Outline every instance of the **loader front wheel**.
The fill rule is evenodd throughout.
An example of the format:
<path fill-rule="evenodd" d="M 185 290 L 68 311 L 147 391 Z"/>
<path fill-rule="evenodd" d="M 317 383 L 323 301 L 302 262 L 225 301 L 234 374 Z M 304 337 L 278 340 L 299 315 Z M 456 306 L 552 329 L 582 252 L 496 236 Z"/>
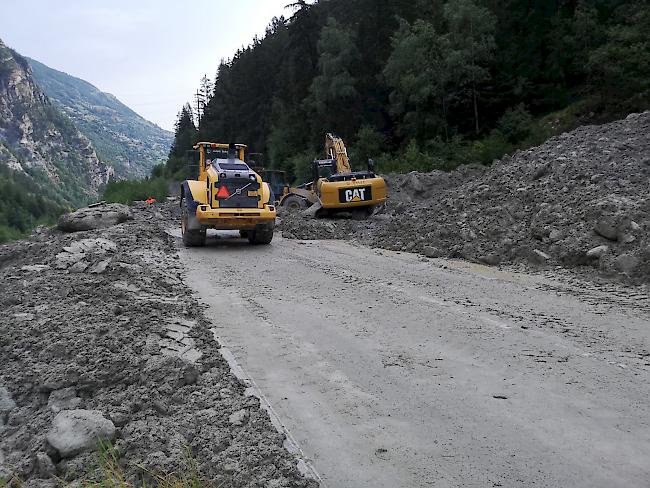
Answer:
<path fill-rule="evenodd" d="M 182 239 L 185 247 L 200 247 L 205 246 L 206 240 L 206 230 L 204 229 L 195 230 L 189 229 L 190 211 L 186 200 L 184 200 L 184 205 L 182 206 L 181 223 L 181 229 Z"/>
<path fill-rule="evenodd" d="M 303 210 L 307 208 L 307 203 L 305 199 L 299 196 L 295 195 L 288 195 L 284 200 L 281 205 L 291 211 L 298 211 Z"/>

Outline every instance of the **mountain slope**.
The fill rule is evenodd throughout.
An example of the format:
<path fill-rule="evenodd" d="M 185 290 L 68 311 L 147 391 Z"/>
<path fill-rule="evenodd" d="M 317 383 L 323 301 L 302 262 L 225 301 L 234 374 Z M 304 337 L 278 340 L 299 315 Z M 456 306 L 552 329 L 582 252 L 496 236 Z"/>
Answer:
<path fill-rule="evenodd" d="M 73 123 L 53 105 L 36 84 L 27 61 L 0 41 L 0 241 L 26 231 L 39 222 L 47 222 L 67 208 L 80 205 L 98 197 L 100 189 L 106 184 L 113 173 L 112 168 L 100 161 L 89 140 L 78 131 Z"/>
<path fill-rule="evenodd" d="M 67 115 L 72 119 L 81 132 L 91 140 L 101 159 L 114 167 L 118 177 L 133 178 L 148 176 L 153 166 L 166 159 L 173 135 L 143 118 L 112 95 L 101 91 L 90 83 L 49 67 L 37 61 L 29 59 L 37 83 L 48 97 Z"/>

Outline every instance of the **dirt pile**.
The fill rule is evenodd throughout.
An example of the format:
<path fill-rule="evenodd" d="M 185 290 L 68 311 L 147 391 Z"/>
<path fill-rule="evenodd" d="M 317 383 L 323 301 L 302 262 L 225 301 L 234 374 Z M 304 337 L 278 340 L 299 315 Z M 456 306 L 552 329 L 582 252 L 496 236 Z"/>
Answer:
<path fill-rule="evenodd" d="M 387 175 L 391 199 L 382 211 L 364 223 L 347 220 L 312 221 L 294 214 L 285 216 L 281 226 L 285 236 L 303 239 L 340 238 L 354 239 L 371 246 L 422 253 L 431 257 L 457 257 L 489 264 L 525 262 L 540 265 L 592 268 L 607 276 L 624 276 L 636 281 L 650 282 L 650 112 L 630 115 L 624 120 L 600 126 L 587 126 L 551 139 L 542 145 L 495 162 L 490 168 L 466 165 L 451 173 L 435 172 L 425 174 Z"/>
<path fill-rule="evenodd" d="M 39 230 L 28 240 L 0 247 L 0 436 L 0 482 L 13 476 L 30 486 L 57 486 L 57 477 L 67 482 L 94 478 L 98 439 L 112 439 L 128 478 L 139 481 L 154 473 L 182 472 L 193 458 L 201 474 L 216 486 L 239 487 L 265 486 L 284 487 L 314 487 L 316 482 L 301 477 L 295 460 L 283 447 L 284 437 L 275 430 L 258 399 L 245 393 L 245 385 L 233 376 L 201 311 L 184 282 L 172 239 L 165 232 L 169 208 L 133 208 L 133 220 L 105 229 L 68 234 L 51 230 Z"/>

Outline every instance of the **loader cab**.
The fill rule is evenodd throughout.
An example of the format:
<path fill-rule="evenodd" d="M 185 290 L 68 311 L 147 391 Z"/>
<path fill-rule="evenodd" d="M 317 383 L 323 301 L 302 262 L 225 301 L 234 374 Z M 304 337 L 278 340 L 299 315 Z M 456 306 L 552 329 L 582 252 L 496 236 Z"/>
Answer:
<path fill-rule="evenodd" d="M 204 142 L 199 142 L 194 146 L 194 150 L 198 152 L 199 158 L 199 175 L 198 179 L 204 181 L 207 179 L 207 173 L 208 167 L 220 160 L 229 160 L 234 162 L 238 161 L 245 165 L 245 152 L 248 146 L 241 144 L 224 144 Z"/>

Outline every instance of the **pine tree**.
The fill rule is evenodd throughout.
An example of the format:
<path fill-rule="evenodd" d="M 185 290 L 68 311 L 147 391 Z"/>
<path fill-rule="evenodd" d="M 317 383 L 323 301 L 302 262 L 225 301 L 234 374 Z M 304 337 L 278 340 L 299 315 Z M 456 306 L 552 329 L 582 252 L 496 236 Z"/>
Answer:
<path fill-rule="evenodd" d="M 319 59 L 318 63 L 319 73 L 313 80 L 310 89 L 310 95 L 307 102 L 314 110 L 314 139 L 322 139 L 324 131 L 334 131 L 344 137 L 348 137 L 353 135 L 357 126 L 357 115 L 360 109 L 359 94 L 356 87 L 357 82 L 352 73 L 359 62 L 360 56 L 356 47 L 353 33 L 348 29 L 344 28 L 331 16 L 322 30 L 318 45 Z"/>
<path fill-rule="evenodd" d="M 492 58 L 495 47 L 494 35 L 496 20 L 494 16 L 488 9 L 479 6 L 472 0 L 449 0 L 444 7 L 444 15 L 449 32 L 450 49 L 448 67 L 459 86 L 469 85 L 471 92 L 475 124 L 476 135 L 480 133 L 477 85 L 489 79 L 490 75 L 488 65 Z"/>
<path fill-rule="evenodd" d="M 186 151 L 191 150 L 193 146 L 197 141 L 197 130 L 193 120 L 192 110 L 188 103 L 182 107 L 178 115 L 177 121 L 175 125 L 175 131 L 174 140 L 171 147 L 166 167 L 166 171 L 169 176 L 181 174 L 185 175 L 187 172 L 187 164 Z"/>
<path fill-rule="evenodd" d="M 393 50 L 383 72 L 391 91 L 391 110 L 400 120 L 400 133 L 403 137 L 414 136 L 422 140 L 429 138 L 441 133 L 448 139 L 449 133 L 447 110 L 452 89 L 449 62 L 451 48 L 448 37 L 438 34 L 432 24 L 418 19 L 413 25 L 402 19 L 399 29 L 393 38 Z"/>

